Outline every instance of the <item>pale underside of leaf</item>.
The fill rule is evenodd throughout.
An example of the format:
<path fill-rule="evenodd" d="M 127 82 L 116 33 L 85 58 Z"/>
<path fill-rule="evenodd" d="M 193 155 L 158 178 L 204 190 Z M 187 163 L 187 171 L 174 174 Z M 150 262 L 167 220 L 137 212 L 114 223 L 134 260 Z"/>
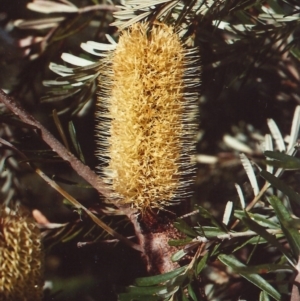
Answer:
<path fill-rule="evenodd" d="M 43 0 L 34 0 L 36 1 L 27 4 L 27 8 L 33 11 L 35 11 L 41 13 L 49 14 L 50 13 L 75 13 L 79 10 L 76 6 L 69 2 L 69 4 L 64 4 L 56 2 Z"/>
<path fill-rule="evenodd" d="M 243 166 L 249 179 L 251 185 L 255 196 L 258 195 L 259 191 L 259 187 L 257 181 L 253 167 L 249 160 L 245 155 L 246 154 L 240 154 L 240 158 Z"/>
<path fill-rule="evenodd" d="M 271 135 L 270 134 L 266 134 L 265 137 L 265 150 L 268 151 L 273 151 L 273 147 Z M 266 170 L 271 173 L 273 173 L 273 169 L 274 169 L 272 165 L 267 165 Z"/>
<path fill-rule="evenodd" d="M 93 64 L 94 62 L 78 57 L 68 53 L 63 53 L 61 56 L 61 57 L 64 61 L 73 65 L 80 66 L 87 66 Z"/>
<path fill-rule="evenodd" d="M 240 201 L 241 207 L 243 210 L 245 207 L 245 201 L 243 193 L 241 188 L 240 185 L 239 186 L 236 182 L 235 185 L 235 187 L 237 191 Z"/>
<path fill-rule="evenodd" d="M 281 152 L 286 150 L 285 144 L 283 138 L 279 129 L 277 125 L 273 119 L 267 119 L 267 123 L 273 138 L 274 138 L 276 144 L 279 151 Z"/>
<path fill-rule="evenodd" d="M 295 142 L 297 141 L 298 137 L 300 122 L 300 106 L 297 106 L 295 110 L 292 124 L 291 129 L 290 138 L 289 140 L 288 151 L 294 148 Z"/>

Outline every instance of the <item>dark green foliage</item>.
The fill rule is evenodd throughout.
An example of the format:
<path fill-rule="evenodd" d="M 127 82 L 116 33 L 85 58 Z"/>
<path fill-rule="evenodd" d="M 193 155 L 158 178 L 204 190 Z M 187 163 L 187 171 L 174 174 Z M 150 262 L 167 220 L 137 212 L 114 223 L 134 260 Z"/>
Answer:
<path fill-rule="evenodd" d="M 30 162 L 44 171 L 114 229 L 120 229 L 125 236 L 135 235 L 131 227 L 125 227 L 124 217 L 109 216 L 121 213 L 115 208 L 110 207 L 51 150 L 44 145 L 35 130 L 21 123 L 1 106 L 1 138 L 9 141 L 27 155 L 28 160 L 20 159 L 15 151 L 3 146 L 1 150 L 1 200 L 6 203 L 20 200 L 31 208 L 39 208 L 53 223 L 53 229 L 44 229 L 50 256 L 73 267 L 69 273 L 50 270 L 45 278 L 53 279 L 54 291 L 67 288 L 58 285 L 59 273 L 68 279 L 74 276 L 70 295 L 62 295 L 65 300 L 116 300 L 118 295 L 119 300 L 176 300 L 180 301 L 213 300 L 290 300 L 300 251 L 299 194 L 299 175 L 300 161 L 297 157 L 298 146 L 299 116 L 293 117 L 295 106 L 299 104 L 300 85 L 299 2 L 294 0 L 238 0 L 198 1 L 192 0 L 136 1 L 126 18 L 126 8 L 122 10 L 124 20 L 114 17 L 111 10 L 96 9 L 84 12 L 68 12 L 60 10 L 50 15 L 31 11 L 25 7 L 30 1 L 3 1 L 3 13 L 0 17 L 0 87 L 6 89 L 51 130 L 80 160 L 93 168 L 97 165 L 94 156 L 94 109 L 99 71 L 108 67 L 97 57 L 79 47 L 82 42 L 94 41 L 108 44 L 105 33 L 117 42 L 119 33 L 111 23 L 118 21 L 122 29 L 139 20 L 158 21 L 173 25 L 181 32 L 183 41 L 200 49 L 202 77 L 200 113 L 201 138 L 197 147 L 198 153 L 213 156 L 214 164 L 197 159 L 199 164 L 195 195 L 187 211 L 195 209 L 198 213 L 189 219 L 179 218 L 173 224 L 183 236 L 170 239 L 169 244 L 177 248 L 171 259 L 182 267 L 165 274 L 147 277 L 140 261 L 131 272 L 138 255 L 134 252 L 124 255 L 122 250 L 99 265 L 92 259 L 81 270 L 76 269 L 85 259 L 112 253 L 116 241 L 111 241 L 84 214 L 35 178 L 25 163 Z M 248 171 L 244 172 L 237 153 L 241 151 L 240 147 L 225 142 L 224 136 L 230 136 L 248 147 Z M 265 134 L 269 133 L 266 119 L 275 120 L 282 135 L 278 136 L 271 130 L 272 147 L 258 148 Z M 75 244 L 92 249 L 74 263 L 72 256 L 53 253 L 59 245 L 62 251 L 72 244 L 72 255 L 81 253 Z M 67 53 L 92 62 L 93 64 L 77 66 L 61 60 L 61 53 Z M 100 4 L 112 5 L 107 1 L 89 0 L 69 0 L 79 9 Z M 41 36 L 42 40 L 22 48 L 15 46 L 30 34 L 33 38 Z M 225 224 L 222 220 L 225 203 L 229 200 L 233 201 L 233 210 L 228 213 L 229 222 Z M 12 31 L 8 31 L 13 21 L 20 18 L 25 21 Z M 236 194 L 235 183 L 240 185 L 244 199 Z M 252 183 L 256 183 L 260 193 L 253 195 Z M 55 26 L 40 29 L 39 25 L 50 25 L 56 19 Z M 82 287 L 82 293 L 76 296 L 76 287 Z M 115 263 L 118 272 L 112 271 L 111 262 Z M 282 139 L 290 135 L 290 144 Z M 53 294 L 55 300 L 61 300 L 58 294 Z M 67 2 L 52 0 L 54 4 Z M 113 5 L 121 3 L 112 0 Z M 280 142 L 286 147 L 280 149 Z"/>

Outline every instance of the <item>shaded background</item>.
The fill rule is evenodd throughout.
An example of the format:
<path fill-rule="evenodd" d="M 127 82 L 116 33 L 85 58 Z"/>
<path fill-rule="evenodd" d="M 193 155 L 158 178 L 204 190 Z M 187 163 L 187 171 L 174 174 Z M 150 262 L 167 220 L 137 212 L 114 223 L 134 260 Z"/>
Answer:
<path fill-rule="evenodd" d="M 273 118 L 284 135 L 289 133 L 294 109 L 299 102 L 299 79 L 295 73 L 299 66 L 299 61 L 275 46 L 276 37 L 264 35 L 251 37 L 246 36 L 233 46 L 226 43 L 227 35 L 211 25 L 211 19 L 200 20 L 195 28 L 196 34 L 195 43 L 199 46 L 202 64 L 199 133 L 199 140 L 197 144 L 197 153 L 214 156 L 219 160 L 214 164 L 198 164 L 195 192 L 191 204 L 184 204 L 182 213 L 189 212 L 195 204 L 200 204 L 211 211 L 217 218 L 221 219 L 227 200 L 238 202 L 234 183 L 240 184 L 248 194 L 248 200 L 252 198 L 251 189 L 239 159 L 238 152 L 224 143 L 223 138 L 226 134 L 239 138 L 254 151 L 250 156 L 258 162 L 265 160 L 257 147 L 258 143 L 254 136 L 262 136 L 269 132 L 265 119 Z M 124 286 L 131 284 L 136 277 L 146 274 L 141 260 L 135 252 L 120 244 L 99 242 L 78 248 L 78 242 L 91 241 L 101 235 L 101 230 L 94 226 L 87 217 L 80 215 L 62 201 L 62 197 L 48 186 L 23 164 L 16 168 L 11 171 L 18 179 L 12 201 L 20 201 L 33 209 L 38 208 L 52 223 L 68 223 L 61 232 L 52 233 L 44 240 L 47 253 L 45 279 L 52 282 L 53 287 L 48 300 L 64 300 L 68 301 L 85 300 L 116 300 L 116 293 Z M 72 102 L 72 98 L 63 103 L 43 103 L 39 100 L 48 92 L 42 84 L 43 80 L 56 78 L 48 67 L 51 61 L 61 63 L 60 55 L 65 52 L 81 55 L 80 43 L 88 40 L 105 41 L 105 33 L 116 35 L 116 29 L 109 26 L 113 19 L 111 13 L 97 13 L 93 17 L 102 27 L 85 27 L 77 33 L 52 45 L 47 51 L 37 59 L 30 61 L 24 49 L 18 47 L 19 40 L 29 34 L 36 35 L 36 32 L 21 30 L 13 27 L 12 21 L 20 18 L 25 19 L 43 18 L 43 15 L 27 10 L 25 0 L 2 0 L 0 6 L 0 86 L 8 91 L 59 138 L 52 116 L 52 109 L 59 110 Z M 13 142 L 44 171 L 57 177 L 62 186 L 87 207 L 96 207 L 101 204 L 101 199 L 92 189 L 77 187 L 81 180 L 68 166 L 55 157 L 32 131 L 18 126 L 10 125 Z M 61 115 L 60 119 L 63 127 L 67 128 L 67 123 L 72 119 L 87 165 L 94 168 L 97 164 L 94 154 L 94 102 L 82 116 Z M 250 301 L 255 294 L 252 286 L 239 280 L 231 296 L 246 295 Z M 132 228 L 122 219 L 118 219 L 115 227 L 125 235 L 132 235 Z M 297 174 L 285 176 L 285 180 L 292 185 L 297 182 L 299 175 Z M 225 18 L 234 25 L 240 20 L 233 14 Z M 79 6 L 92 5 L 91 1 L 71 1 Z M 296 28 L 293 38 L 297 41 L 300 31 Z M 38 51 L 35 45 L 29 53 Z M 285 3 L 278 1 L 283 7 Z M 263 258 L 258 256 L 257 262 Z"/>

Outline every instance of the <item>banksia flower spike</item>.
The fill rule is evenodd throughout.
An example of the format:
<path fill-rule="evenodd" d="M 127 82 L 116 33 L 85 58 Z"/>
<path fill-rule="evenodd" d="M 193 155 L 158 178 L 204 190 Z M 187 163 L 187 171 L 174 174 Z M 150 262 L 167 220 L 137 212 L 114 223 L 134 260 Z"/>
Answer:
<path fill-rule="evenodd" d="M 2 208 L 0 211 L 0 251 L 1 255 L 0 260 L 0 300 L 23 301 L 37 301 L 42 299 L 43 280 L 42 279 L 42 269 L 43 255 L 40 238 L 40 233 L 34 221 L 24 209 L 18 208 L 14 211 Z"/>
<path fill-rule="evenodd" d="M 103 157 L 109 157 L 108 169 L 105 176 L 123 204 L 128 204 L 142 211 L 153 208 L 161 209 L 175 201 L 188 197 L 188 187 L 192 183 L 193 164 L 191 158 L 194 149 L 195 133 L 197 126 L 197 104 L 199 80 L 199 60 L 197 56 L 197 49 L 186 49 L 173 27 L 158 23 L 151 26 L 147 23 L 137 23 L 122 32 L 115 50 L 108 58 L 109 71 L 99 77 L 100 94 L 99 96 L 98 127 L 100 146 L 105 146 L 107 150 Z M 110 134 L 106 146 L 103 142 L 105 133 L 105 126 L 109 128 Z M 109 121 L 102 122 L 106 110 Z M 103 148 L 100 147 L 99 156 L 103 155 Z"/>

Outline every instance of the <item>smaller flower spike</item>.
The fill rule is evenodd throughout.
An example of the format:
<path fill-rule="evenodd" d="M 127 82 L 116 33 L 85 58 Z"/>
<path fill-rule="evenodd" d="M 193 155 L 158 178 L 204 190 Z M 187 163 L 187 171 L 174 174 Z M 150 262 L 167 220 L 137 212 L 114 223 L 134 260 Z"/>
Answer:
<path fill-rule="evenodd" d="M 108 168 L 104 171 L 107 181 L 112 187 L 123 204 L 128 204 L 142 211 L 153 208 L 161 209 L 175 201 L 184 199 L 189 196 L 189 187 L 193 180 L 194 165 L 191 159 L 195 146 L 195 132 L 197 128 L 198 95 L 200 72 L 198 52 L 196 48 L 186 49 L 173 27 L 161 23 L 155 24 L 150 27 L 149 23 L 136 23 L 127 30 L 122 31 L 118 44 L 115 50 L 107 58 L 107 71 L 99 76 L 99 84 L 100 90 L 97 115 L 98 119 L 97 127 L 99 148 L 97 153 L 104 161 L 108 161 Z"/>
<path fill-rule="evenodd" d="M 42 276 L 43 254 L 40 237 L 40 232 L 33 219 L 25 209 L 18 207 L 14 210 L 2 207 L 0 210 L 0 294 L 0 300 L 23 301 L 37 301 L 42 300 L 43 282 Z"/>

